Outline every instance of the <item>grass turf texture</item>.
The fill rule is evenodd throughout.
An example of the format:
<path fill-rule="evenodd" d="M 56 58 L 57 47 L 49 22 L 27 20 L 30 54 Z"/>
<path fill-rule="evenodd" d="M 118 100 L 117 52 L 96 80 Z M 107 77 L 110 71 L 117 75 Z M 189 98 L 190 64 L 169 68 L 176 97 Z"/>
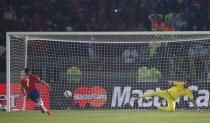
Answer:
<path fill-rule="evenodd" d="M 210 123 L 210 113 L 209 111 L 201 113 L 200 112 L 192 111 L 183 111 L 167 112 L 156 110 L 158 111 L 144 111 L 132 110 L 128 111 L 124 110 L 109 110 L 101 111 L 103 110 L 93 111 L 74 111 L 68 110 L 70 111 L 52 111 L 52 115 L 50 117 L 46 114 L 42 114 L 38 111 L 32 111 L 18 112 L 20 111 L 13 112 L 7 113 L 9 112 L 0 112 L 0 123 Z"/>

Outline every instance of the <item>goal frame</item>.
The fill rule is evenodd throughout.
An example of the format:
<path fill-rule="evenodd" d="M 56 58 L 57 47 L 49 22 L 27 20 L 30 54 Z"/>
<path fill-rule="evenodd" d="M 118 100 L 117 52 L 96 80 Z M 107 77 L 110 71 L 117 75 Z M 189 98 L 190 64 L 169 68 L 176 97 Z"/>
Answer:
<path fill-rule="evenodd" d="M 80 36 L 84 36 L 86 35 L 95 37 L 93 36 L 98 35 L 129 35 L 158 35 L 182 35 L 210 35 L 210 31 L 185 31 L 167 32 L 154 32 L 150 31 L 140 32 L 133 31 L 135 32 L 128 31 L 130 32 L 7 32 L 6 35 L 6 103 L 6 108 L 7 112 L 10 112 L 11 105 L 10 104 L 10 89 L 11 91 L 10 84 L 10 76 L 11 78 L 10 71 L 10 37 L 11 35 L 15 35 L 22 36 L 25 40 L 24 39 L 25 45 L 25 54 L 27 54 L 27 43 L 29 39 L 30 36 L 35 36 L 33 39 L 38 39 L 40 38 L 36 38 L 36 36 L 46 36 L 51 35 L 60 36 L 64 35 L 69 36 L 67 35 L 75 36 L 73 35 Z M 109 43 L 103 40 L 101 40 L 95 39 L 97 40 L 91 40 L 95 43 Z M 114 40 L 116 41 L 110 41 L 108 42 L 121 43 L 125 43 L 126 40 L 121 42 L 118 42 L 119 39 Z M 25 67 L 27 67 L 27 55 L 25 55 Z M 75 42 L 90 42 L 88 41 L 83 40 L 81 41 L 72 41 Z M 67 41 L 64 39 L 60 40 L 58 39 L 54 39 L 57 41 Z M 165 40 L 163 41 L 159 41 L 162 42 L 172 42 L 169 40 Z M 173 38 L 175 39 L 174 42 L 178 41 L 180 39 L 178 38 Z M 210 39 L 210 37 L 205 37 L 201 40 L 206 39 Z M 137 43 L 137 41 L 130 42 L 129 40 L 129 43 Z M 149 40 L 152 42 L 157 42 L 154 40 Z M 148 43 L 148 41 L 144 41 L 146 42 L 141 42 L 144 43 Z M 181 40 L 186 41 L 187 41 L 190 39 L 186 40 L 181 39 Z M 47 38 L 43 40 L 48 40 Z M 195 40 L 199 40 L 197 39 L 195 38 Z M 128 43 L 128 40 L 127 41 Z"/>

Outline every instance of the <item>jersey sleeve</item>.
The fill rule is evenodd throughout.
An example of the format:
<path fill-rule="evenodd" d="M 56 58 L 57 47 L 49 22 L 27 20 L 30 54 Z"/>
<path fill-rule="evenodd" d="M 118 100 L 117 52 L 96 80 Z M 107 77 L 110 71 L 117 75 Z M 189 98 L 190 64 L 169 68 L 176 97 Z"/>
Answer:
<path fill-rule="evenodd" d="M 187 89 L 186 91 L 186 95 L 191 99 L 193 99 L 193 95 L 190 89 Z"/>

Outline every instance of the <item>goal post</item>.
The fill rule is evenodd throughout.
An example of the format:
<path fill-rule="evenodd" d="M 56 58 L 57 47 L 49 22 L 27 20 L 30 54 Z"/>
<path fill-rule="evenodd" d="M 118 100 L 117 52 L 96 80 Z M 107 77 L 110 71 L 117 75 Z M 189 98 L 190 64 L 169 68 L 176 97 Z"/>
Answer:
<path fill-rule="evenodd" d="M 32 71 L 51 86 L 51 91 L 40 84 L 36 86 L 40 91 L 43 99 L 48 108 L 61 110 L 74 109 L 152 109 L 157 106 L 167 106 L 166 101 L 158 97 L 150 97 L 143 99 L 135 99 L 132 95 L 142 95 L 147 92 L 151 92 L 163 90 L 169 88 L 167 80 L 182 81 L 189 78 L 192 82 L 191 89 L 196 100 L 197 105 L 205 109 L 209 109 L 209 93 L 210 85 L 209 81 L 210 77 L 209 67 L 210 35 L 210 31 L 198 32 L 185 32 L 7 32 L 7 92 L 6 96 L 7 102 L 7 111 L 20 110 L 31 110 L 36 109 L 35 104 L 21 96 L 20 91 L 20 80 L 21 72 L 25 67 L 29 67 Z M 184 97 L 177 100 L 177 109 L 192 109 L 193 105 L 189 101 L 188 97 Z M 65 91 L 71 92 L 71 95 L 64 95 Z"/>
<path fill-rule="evenodd" d="M 7 111 L 10 111 L 12 106 L 13 108 L 14 106 L 14 110 L 19 110 L 18 108 L 16 109 L 15 107 L 16 101 L 19 103 L 24 104 L 24 102 L 18 100 L 16 100 L 20 95 L 20 89 L 17 90 L 17 87 L 12 85 L 11 83 L 13 83 L 18 86 L 19 89 L 20 87 L 19 83 L 21 72 L 27 65 L 27 40 L 27 36 L 23 37 L 25 38 L 14 35 L 11 35 L 8 33 L 7 32 L 6 38 L 6 42 L 7 46 L 6 51 L 6 69 L 7 67 L 6 72 L 6 93 L 7 107 Z M 15 90 L 16 92 L 14 93 L 13 91 Z M 22 107 L 24 107 L 23 105 Z"/>

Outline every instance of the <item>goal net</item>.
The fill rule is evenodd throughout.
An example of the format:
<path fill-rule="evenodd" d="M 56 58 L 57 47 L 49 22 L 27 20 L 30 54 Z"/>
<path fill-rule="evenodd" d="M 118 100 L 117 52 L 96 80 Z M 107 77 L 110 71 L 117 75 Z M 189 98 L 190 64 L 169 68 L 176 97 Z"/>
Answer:
<path fill-rule="evenodd" d="M 147 92 L 154 92 L 169 89 L 168 80 L 181 81 L 189 79 L 193 82 L 190 88 L 192 91 L 197 105 L 205 109 L 209 109 L 209 91 L 210 87 L 209 78 L 209 62 L 210 40 L 210 32 L 68 32 L 64 33 L 60 32 L 29 32 L 31 33 L 18 32 L 12 33 L 7 33 L 7 93 L 6 97 L 7 101 L 7 111 L 20 110 L 32 110 L 36 109 L 36 105 L 32 102 L 21 95 L 19 82 L 22 75 L 21 71 L 27 66 L 33 73 L 37 75 L 51 86 L 51 90 L 40 84 L 37 85 L 45 104 L 48 108 L 61 110 L 72 109 L 146 109 L 152 110 L 158 106 L 167 106 L 167 102 L 163 99 L 159 97 L 149 97 L 142 99 L 133 98 L 133 95 L 142 95 Z M 176 109 L 184 109 L 188 110 L 194 107 L 189 101 L 188 97 L 177 98 Z M 68 91 L 71 93 L 64 93 Z"/>

